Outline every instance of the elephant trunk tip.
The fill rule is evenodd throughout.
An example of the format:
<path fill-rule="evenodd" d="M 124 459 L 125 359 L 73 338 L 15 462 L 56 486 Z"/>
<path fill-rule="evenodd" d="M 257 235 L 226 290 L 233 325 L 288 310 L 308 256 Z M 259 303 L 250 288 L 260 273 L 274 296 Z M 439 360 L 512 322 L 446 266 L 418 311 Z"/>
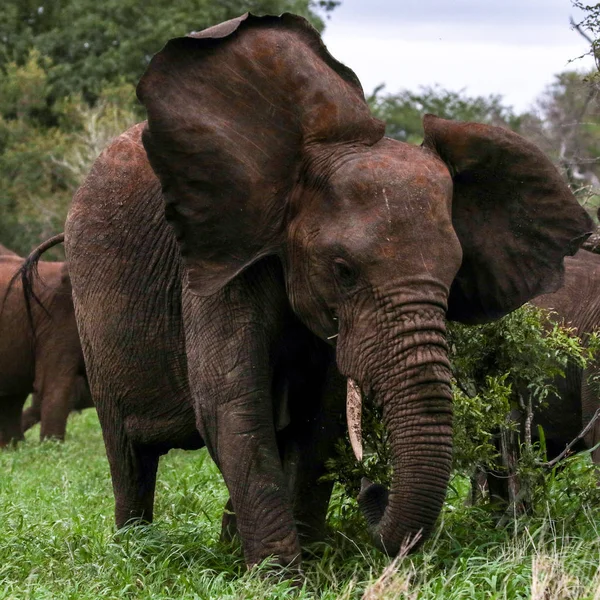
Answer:
<path fill-rule="evenodd" d="M 389 493 L 387 488 L 380 484 L 372 482 L 364 476 L 361 480 L 361 488 L 358 497 L 358 504 L 367 522 L 368 529 L 375 545 L 380 551 L 389 556 L 404 557 L 419 547 L 425 538 L 421 529 L 413 533 L 407 532 L 405 536 L 396 543 L 388 540 L 384 542 L 384 536 L 379 530 L 388 503 Z"/>

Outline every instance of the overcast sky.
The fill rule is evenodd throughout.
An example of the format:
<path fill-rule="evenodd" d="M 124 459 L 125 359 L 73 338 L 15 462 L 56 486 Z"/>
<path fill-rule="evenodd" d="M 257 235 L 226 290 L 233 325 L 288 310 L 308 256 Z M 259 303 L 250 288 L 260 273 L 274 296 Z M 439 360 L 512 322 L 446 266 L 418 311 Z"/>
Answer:
<path fill-rule="evenodd" d="M 324 39 L 333 56 L 355 70 L 367 94 L 381 83 L 385 83 L 387 92 L 395 92 L 401 89 L 417 90 L 418 86 L 438 84 L 454 91 L 465 89 L 469 95 L 502 94 L 506 103 L 519 111 L 527 109 L 557 73 L 569 69 L 589 69 L 594 65 L 591 58 L 568 63 L 588 50 L 585 40 L 569 26 L 569 17 L 582 18 L 568 0 L 342 0 L 341 6 L 334 10 L 327 22 Z"/>

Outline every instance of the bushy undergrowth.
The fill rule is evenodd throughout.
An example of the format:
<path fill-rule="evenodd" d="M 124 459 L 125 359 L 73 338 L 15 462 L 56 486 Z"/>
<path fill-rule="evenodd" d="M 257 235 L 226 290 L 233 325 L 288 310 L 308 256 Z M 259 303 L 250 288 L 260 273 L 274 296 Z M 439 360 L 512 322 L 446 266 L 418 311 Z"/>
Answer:
<path fill-rule="evenodd" d="M 453 371 L 453 404 L 454 420 L 453 465 L 456 472 L 468 477 L 478 470 L 503 469 L 498 441 L 502 433 L 518 432 L 516 444 L 521 444 L 519 459 L 512 469 L 520 476 L 523 489 L 527 488 L 527 504 L 530 509 L 544 504 L 549 478 L 555 477 L 556 470 L 544 470 L 538 465 L 545 460 L 543 443 L 531 443 L 535 435 L 523 435 L 524 423 L 527 415 L 544 409 L 548 396 L 556 391 L 556 378 L 564 376 L 568 363 L 583 367 L 598 354 L 598 337 L 595 333 L 581 341 L 573 330 L 555 323 L 547 312 L 530 305 L 526 305 L 496 322 L 476 327 L 450 323 L 448 329 L 448 341 Z M 330 462 L 330 476 L 352 496 L 356 496 L 361 476 L 387 484 L 390 478 L 389 451 L 379 409 L 366 402 L 363 407 L 365 458 L 361 464 L 356 461 L 348 443 L 339 444 L 337 457 Z M 595 486 L 590 489 L 587 478 L 581 490 L 574 481 L 571 485 L 573 492 L 600 499 Z M 342 508 L 348 517 L 352 518 L 353 505 Z M 519 413 L 519 423 L 510 414 L 513 409 Z"/>

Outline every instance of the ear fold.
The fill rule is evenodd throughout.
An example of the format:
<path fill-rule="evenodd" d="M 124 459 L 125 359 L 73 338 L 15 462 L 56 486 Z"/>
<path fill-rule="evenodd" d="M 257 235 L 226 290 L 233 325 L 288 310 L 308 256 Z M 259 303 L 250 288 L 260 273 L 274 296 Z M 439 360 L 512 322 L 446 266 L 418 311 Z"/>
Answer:
<path fill-rule="evenodd" d="M 481 124 L 454 122 L 427 115 L 424 119 L 425 139 L 423 145 L 438 155 L 447 165 L 453 178 L 453 224 L 463 248 L 463 262 L 450 291 L 448 318 L 468 323 L 480 323 L 497 318 L 513 310 L 536 295 L 553 292 L 563 284 L 563 256 L 574 254 L 593 229 L 592 221 L 580 206 L 554 166 L 536 146 L 511 131 Z"/>
<path fill-rule="evenodd" d="M 142 138 L 151 164 L 160 179 L 167 204 L 166 215 L 175 229 L 186 265 L 191 290 L 205 296 L 215 292 L 249 264 L 264 255 L 277 252 L 283 241 L 287 201 L 297 181 L 310 173 L 315 155 L 326 160 L 325 145 L 347 143 L 372 145 L 384 135 L 384 125 L 371 116 L 356 75 L 330 56 L 316 31 L 304 19 L 288 14 L 278 17 L 257 17 L 247 14 L 189 37 L 173 39 L 152 60 L 136 91 L 148 113 L 148 124 Z"/>

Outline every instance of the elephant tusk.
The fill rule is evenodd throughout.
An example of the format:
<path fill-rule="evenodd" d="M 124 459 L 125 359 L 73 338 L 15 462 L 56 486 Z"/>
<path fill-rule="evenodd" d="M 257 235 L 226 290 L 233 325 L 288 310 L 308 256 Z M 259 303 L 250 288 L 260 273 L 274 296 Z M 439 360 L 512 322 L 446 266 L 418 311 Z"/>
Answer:
<path fill-rule="evenodd" d="M 349 378 L 347 382 L 347 401 L 346 405 L 347 417 L 347 422 L 350 441 L 352 449 L 357 460 L 361 462 L 363 457 L 362 438 L 362 396 L 360 388 L 354 380 Z"/>

